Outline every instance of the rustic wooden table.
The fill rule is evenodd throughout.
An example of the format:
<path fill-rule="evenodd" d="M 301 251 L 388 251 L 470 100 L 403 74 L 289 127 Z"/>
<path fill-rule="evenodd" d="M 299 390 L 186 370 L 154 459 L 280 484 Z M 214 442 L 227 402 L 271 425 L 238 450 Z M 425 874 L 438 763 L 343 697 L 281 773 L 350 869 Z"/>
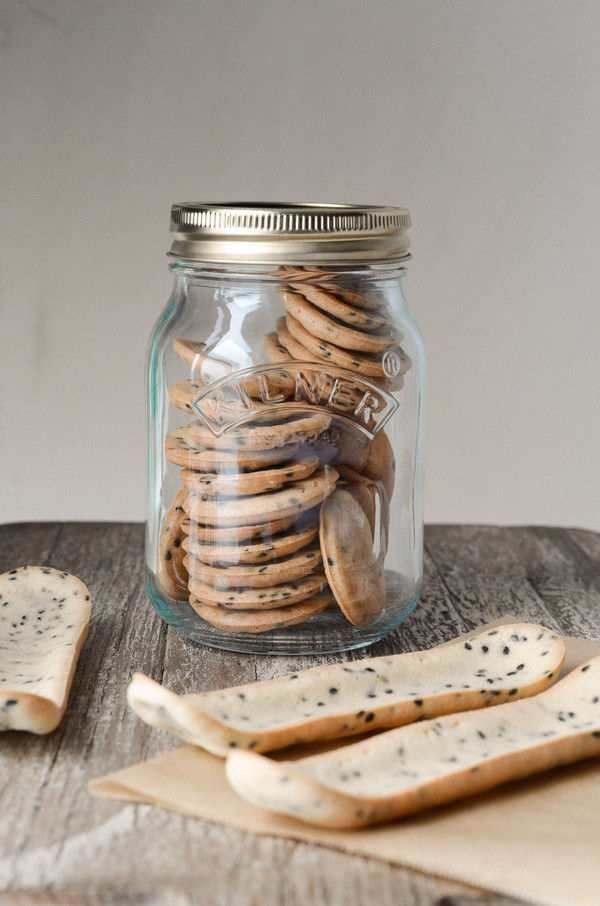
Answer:
<path fill-rule="evenodd" d="M 143 571 L 143 527 L 135 523 L 31 523 L 0 526 L 0 573 L 24 564 L 53 566 L 80 576 L 90 588 L 93 610 L 90 632 L 79 663 L 67 713 L 57 731 L 44 738 L 11 731 L 0 737 L 0 906 L 226 906 L 256 904 L 267 906 L 355 906 L 376 903 L 380 906 L 465 906 L 469 904 L 508 906 L 518 901 L 376 861 L 288 840 L 256 836 L 149 807 L 123 804 L 90 796 L 86 781 L 172 749 L 174 738 L 145 726 L 127 707 L 125 692 L 132 670 L 140 670 L 182 693 L 274 676 L 315 663 L 311 658 L 267 658 L 212 650 L 183 639 L 159 619 L 147 600 Z M 426 533 L 425 586 L 421 604 L 401 629 L 368 650 L 370 656 L 427 647 L 504 615 L 539 622 L 564 634 L 600 638 L 600 534 L 581 530 L 537 527 L 427 526 Z"/>

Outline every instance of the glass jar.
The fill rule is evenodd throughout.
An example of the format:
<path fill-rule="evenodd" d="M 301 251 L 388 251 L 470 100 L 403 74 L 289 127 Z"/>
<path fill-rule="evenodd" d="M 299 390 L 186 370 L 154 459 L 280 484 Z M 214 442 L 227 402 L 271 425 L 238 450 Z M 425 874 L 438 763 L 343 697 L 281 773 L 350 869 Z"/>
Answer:
<path fill-rule="evenodd" d="M 237 651 L 276 654 L 313 654 L 348 650 L 373 643 L 402 623 L 416 606 L 422 582 L 422 460 L 421 437 L 425 368 L 423 342 L 400 287 L 408 255 L 409 212 L 402 208 L 291 204 L 195 204 L 175 204 L 171 211 L 173 292 L 151 335 L 148 354 L 148 510 L 146 540 L 147 583 L 151 601 L 162 617 L 184 635 L 207 645 Z"/>

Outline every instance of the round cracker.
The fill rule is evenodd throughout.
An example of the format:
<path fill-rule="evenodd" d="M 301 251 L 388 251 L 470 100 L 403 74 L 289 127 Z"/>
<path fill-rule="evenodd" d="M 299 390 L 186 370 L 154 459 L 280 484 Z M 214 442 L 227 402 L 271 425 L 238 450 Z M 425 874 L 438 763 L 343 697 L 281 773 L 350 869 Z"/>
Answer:
<path fill-rule="evenodd" d="M 400 338 L 397 332 L 389 323 L 384 327 L 372 332 L 356 329 L 334 319 L 318 308 L 298 293 L 283 291 L 281 296 L 287 311 L 298 321 L 314 336 L 334 344 L 339 347 L 363 353 L 382 353 L 390 347 L 398 342 Z"/>
<path fill-rule="evenodd" d="M 351 370 L 357 370 L 362 375 L 376 379 L 387 379 L 383 367 L 381 357 L 342 348 L 332 343 L 316 337 L 299 322 L 293 315 L 288 312 L 286 322 L 289 333 L 308 350 L 315 355 L 320 356 L 322 360 L 329 361 Z M 399 349 L 394 348 L 394 352 L 399 352 Z"/>
<path fill-rule="evenodd" d="M 279 340 L 276 333 L 272 332 L 265 335 L 263 339 L 265 354 L 267 361 L 271 363 L 283 363 L 293 361 L 293 357 L 285 347 Z"/>
<path fill-rule="evenodd" d="M 379 310 L 367 309 L 348 304 L 333 293 L 327 291 L 318 285 L 305 284 L 296 290 L 311 303 L 319 309 L 326 312 L 346 324 L 365 330 L 371 330 L 390 325 L 390 318 Z"/>
<path fill-rule="evenodd" d="M 198 559 L 209 565 L 248 564 L 255 564 L 268 562 L 288 556 L 305 547 L 316 539 L 318 535 L 318 520 L 313 525 L 301 531 L 284 532 L 255 542 L 249 541 L 237 544 L 213 543 L 202 542 L 197 538 L 187 537 L 183 542 L 184 549 Z"/>
<path fill-rule="evenodd" d="M 218 437 L 207 427 L 198 422 L 188 427 L 195 442 L 212 449 L 225 450 L 269 450 L 295 444 L 302 444 L 306 440 L 315 437 L 329 426 L 332 417 L 323 412 L 307 414 L 303 412 L 290 412 L 283 403 L 279 405 L 280 418 L 276 420 L 269 417 L 262 420 L 256 419 L 239 427 L 228 430 Z"/>
<path fill-rule="evenodd" d="M 193 432 L 194 423 L 174 429 L 165 437 L 165 456 L 168 461 L 184 468 L 208 472 L 244 472 L 260 469 L 289 460 L 297 453 L 297 444 L 292 443 L 284 446 L 261 450 L 251 450 L 243 449 L 229 450 L 207 447 L 197 442 Z"/>
<path fill-rule="evenodd" d="M 185 563 L 191 578 L 218 589 L 237 588 L 241 587 L 262 588 L 274 586 L 295 581 L 311 574 L 321 568 L 322 558 L 320 547 L 318 546 L 302 550 L 291 556 L 260 565 L 252 564 L 228 565 L 224 567 L 208 565 L 190 555 L 186 556 Z"/>
<path fill-rule="evenodd" d="M 184 504 L 186 511 L 186 519 L 182 520 L 182 526 L 188 533 L 189 537 L 197 537 L 202 542 L 219 544 L 224 542 L 231 543 L 249 540 L 268 539 L 273 535 L 291 528 L 297 521 L 296 514 L 283 518 L 271 520 L 262 523 L 237 526 L 216 527 L 199 522 L 195 517 L 194 505 L 190 506 L 189 497 Z M 308 515 L 309 511 L 300 515 Z"/>
<path fill-rule="evenodd" d="M 259 523 L 295 515 L 315 506 L 329 494 L 335 485 L 338 473 L 332 468 L 325 466 L 306 479 L 290 483 L 281 489 L 249 497 L 202 499 L 199 494 L 190 493 L 189 507 L 190 515 L 201 523 L 216 526 L 235 526 Z"/>
<path fill-rule="evenodd" d="M 382 482 L 390 499 L 393 494 L 395 479 L 395 458 L 392 445 L 386 433 L 382 430 L 372 439 L 367 448 L 366 455 L 362 460 L 358 469 L 360 473 L 370 479 Z"/>
<path fill-rule="evenodd" d="M 293 360 L 307 362 L 321 365 L 324 361 L 323 358 L 310 351 L 290 333 L 287 323 L 286 317 L 282 316 L 276 322 L 277 336 L 282 346 L 286 349 Z"/>
<path fill-rule="evenodd" d="M 300 602 L 322 591 L 327 584 L 327 580 L 323 574 L 309 576 L 290 583 L 285 583 L 267 588 L 251 588 L 243 587 L 220 590 L 192 578 L 189 583 L 190 594 L 199 602 L 234 610 L 261 609 L 271 609 Z"/>
<path fill-rule="evenodd" d="M 254 495 L 281 488 L 290 482 L 306 478 L 313 474 L 319 464 L 317 456 L 308 456 L 303 459 L 287 462 L 282 465 L 276 465 L 260 470 L 245 472 L 220 474 L 202 472 L 186 469 L 180 471 L 179 476 L 182 483 L 192 492 L 197 492 L 209 499 L 219 496 Z"/>
<path fill-rule="evenodd" d="M 369 625 L 376 620 L 385 605 L 386 595 L 382 555 L 372 562 L 373 541 L 369 522 L 360 505 L 349 491 L 337 488 L 326 500 L 321 508 L 320 521 L 320 539 L 326 575 L 335 598 L 349 622 L 358 627 Z"/>
<path fill-rule="evenodd" d="M 333 601 L 332 595 L 326 594 L 317 594 L 306 600 L 292 605 L 286 605 L 270 610 L 249 610 L 233 611 L 200 603 L 194 598 L 190 597 L 190 604 L 200 617 L 215 627 L 230 632 L 260 633 L 301 623 L 325 610 Z"/>
<path fill-rule="evenodd" d="M 188 494 L 187 489 L 181 488 L 178 493 L 166 516 L 159 534 L 158 547 L 159 557 L 158 580 L 164 592 L 176 600 L 187 600 L 188 594 L 188 573 L 183 561 L 186 553 L 182 543 L 187 536 L 183 522 L 185 515 L 184 504 Z"/>
<path fill-rule="evenodd" d="M 377 504 L 377 488 L 374 481 L 358 473 L 351 468 L 337 463 L 336 467 L 339 473 L 339 478 L 338 487 L 342 487 L 346 490 L 349 491 L 361 507 L 369 523 L 372 539 L 375 537 Z"/>
<path fill-rule="evenodd" d="M 377 289 L 374 293 L 372 289 L 368 296 L 362 294 L 336 283 L 319 283 L 321 289 L 336 295 L 340 300 L 352 306 L 367 309 L 379 309 L 385 304 L 385 300 Z"/>

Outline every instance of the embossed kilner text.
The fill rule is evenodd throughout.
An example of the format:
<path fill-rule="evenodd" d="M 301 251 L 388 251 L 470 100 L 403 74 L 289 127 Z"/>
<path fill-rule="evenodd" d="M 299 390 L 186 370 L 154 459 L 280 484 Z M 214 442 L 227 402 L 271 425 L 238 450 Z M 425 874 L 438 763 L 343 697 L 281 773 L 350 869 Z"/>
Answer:
<path fill-rule="evenodd" d="M 399 405 L 393 396 L 371 381 L 346 369 L 329 367 L 327 371 L 308 364 L 288 363 L 284 368 L 280 365 L 267 365 L 241 370 L 209 384 L 193 399 L 192 408 L 216 436 L 254 419 L 281 418 L 283 413 L 306 413 L 318 410 L 354 425 L 368 437 L 373 437 L 389 419 Z"/>

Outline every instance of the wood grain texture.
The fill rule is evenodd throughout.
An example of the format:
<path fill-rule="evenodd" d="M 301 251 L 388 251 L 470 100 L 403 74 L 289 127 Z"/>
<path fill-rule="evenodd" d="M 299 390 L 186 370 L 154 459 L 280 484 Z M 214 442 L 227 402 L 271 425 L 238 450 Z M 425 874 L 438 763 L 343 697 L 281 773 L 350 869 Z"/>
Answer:
<path fill-rule="evenodd" d="M 89 796 L 87 780 L 172 749 L 172 738 L 139 722 L 126 705 L 126 689 L 133 669 L 140 670 L 179 692 L 201 691 L 274 676 L 315 664 L 315 658 L 244 655 L 203 647 L 179 636 L 153 611 L 146 594 L 143 571 L 143 525 L 116 523 L 43 523 L 0 526 L 0 573 L 22 565 L 49 565 L 75 574 L 88 584 L 93 602 L 90 632 L 79 662 L 67 713 L 57 731 L 44 738 L 11 731 L 0 738 L 0 906 L 177 906 L 265 904 L 269 906 L 353 906 L 373 902 L 385 906 L 484 906 L 509 906 L 518 902 L 384 863 L 288 840 L 260 837 L 148 807 L 122 804 Z M 426 528 L 424 589 L 421 604 L 403 626 L 366 651 L 320 658 L 322 663 L 429 647 L 505 614 L 538 622 L 566 634 L 600 638 L 600 536 L 583 530 L 534 527 L 430 526 Z"/>

